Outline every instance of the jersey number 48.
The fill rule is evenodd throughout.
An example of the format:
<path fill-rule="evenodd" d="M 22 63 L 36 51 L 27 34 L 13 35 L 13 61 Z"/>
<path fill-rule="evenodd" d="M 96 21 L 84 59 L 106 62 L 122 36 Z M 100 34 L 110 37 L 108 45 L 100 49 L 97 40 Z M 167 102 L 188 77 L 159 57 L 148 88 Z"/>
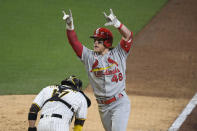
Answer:
<path fill-rule="evenodd" d="M 123 80 L 123 76 L 122 73 L 119 73 L 118 76 L 116 74 L 113 76 L 111 81 L 114 82 L 118 83 L 116 82 L 121 81 Z"/>

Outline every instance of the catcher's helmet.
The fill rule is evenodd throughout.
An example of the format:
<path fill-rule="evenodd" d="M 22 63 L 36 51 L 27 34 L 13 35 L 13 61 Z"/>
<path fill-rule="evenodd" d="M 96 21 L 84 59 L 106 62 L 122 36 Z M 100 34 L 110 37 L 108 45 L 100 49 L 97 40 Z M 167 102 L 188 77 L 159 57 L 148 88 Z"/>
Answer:
<path fill-rule="evenodd" d="M 75 76 L 73 75 L 61 81 L 61 85 L 66 85 L 71 86 L 71 88 L 75 90 L 80 91 L 82 90 L 82 81 Z"/>
<path fill-rule="evenodd" d="M 106 48 L 110 48 L 112 46 L 113 40 L 113 36 L 110 30 L 109 30 L 105 28 L 99 28 L 94 31 L 94 35 L 89 37 L 91 38 L 95 38 L 94 39 L 96 38 L 100 38 L 104 40 L 104 45 Z"/>

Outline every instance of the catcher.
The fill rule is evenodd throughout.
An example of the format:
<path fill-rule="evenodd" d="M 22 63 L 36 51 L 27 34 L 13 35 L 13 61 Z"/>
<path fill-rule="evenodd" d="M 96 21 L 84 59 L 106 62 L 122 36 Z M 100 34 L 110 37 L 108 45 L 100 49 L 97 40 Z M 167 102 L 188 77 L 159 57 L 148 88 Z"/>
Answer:
<path fill-rule="evenodd" d="M 84 123 L 87 116 L 87 108 L 91 105 L 91 101 L 89 99 L 82 91 L 82 81 L 76 77 L 75 76 L 71 76 L 67 78 L 63 80 L 62 80 L 60 85 L 56 85 L 48 86 L 45 88 L 43 88 L 34 100 L 30 108 L 28 115 L 29 126 L 28 131 L 40 131 L 69 131 L 69 127 L 71 122 L 72 122 L 73 117 L 75 116 L 74 129 L 74 131 L 82 131 L 82 128 Z M 41 110 L 40 120 L 38 124 L 38 127 L 34 126 L 37 119 L 37 115 L 40 110 Z"/>

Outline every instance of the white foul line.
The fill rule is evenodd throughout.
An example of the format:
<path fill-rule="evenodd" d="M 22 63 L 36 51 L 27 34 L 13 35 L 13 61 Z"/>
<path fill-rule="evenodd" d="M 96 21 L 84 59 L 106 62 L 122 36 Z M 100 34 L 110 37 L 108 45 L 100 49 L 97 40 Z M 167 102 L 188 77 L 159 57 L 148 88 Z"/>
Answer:
<path fill-rule="evenodd" d="M 197 93 L 196 93 L 185 108 L 179 116 L 174 122 L 170 128 L 169 127 L 168 131 L 178 131 L 181 126 L 189 114 L 190 114 L 197 104 Z"/>

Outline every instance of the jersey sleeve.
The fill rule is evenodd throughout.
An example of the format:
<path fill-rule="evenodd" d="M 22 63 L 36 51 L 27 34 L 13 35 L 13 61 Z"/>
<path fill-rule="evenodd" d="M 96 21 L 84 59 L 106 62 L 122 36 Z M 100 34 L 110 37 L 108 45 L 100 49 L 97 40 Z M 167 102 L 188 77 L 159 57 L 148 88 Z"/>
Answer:
<path fill-rule="evenodd" d="M 44 105 L 45 100 L 45 96 L 44 98 L 45 94 L 46 88 L 43 88 L 35 98 L 33 102 L 35 105 L 36 103 L 37 107 L 38 105 L 41 110 L 43 103 Z"/>
<path fill-rule="evenodd" d="M 128 41 L 126 41 L 122 39 L 121 38 L 120 44 L 121 48 L 127 53 L 129 53 L 130 50 L 133 43 L 133 33 L 132 31 L 130 37 Z"/>
<path fill-rule="evenodd" d="M 127 58 L 128 54 L 129 55 L 131 48 L 131 47 L 133 43 L 133 34 L 131 31 L 131 35 L 129 40 L 127 41 L 126 41 L 122 39 L 121 40 L 119 45 L 115 48 L 116 50 L 117 52 L 118 50 L 119 55 L 125 58 Z"/>
<path fill-rule="evenodd" d="M 92 56 L 93 52 L 93 51 L 84 46 L 83 47 L 83 48 L 81 60 L 84 64 L 87 64 L 89 58 Z"/>
<path fill-rule="evenodd" d="M 87 117 L 87 111 L 88 109 L 87 102 L 84 96 L 82 96 L 80 105 L 78 109 L 76 114 L 76 118 L 81 119 L 86 119 Z"/>

